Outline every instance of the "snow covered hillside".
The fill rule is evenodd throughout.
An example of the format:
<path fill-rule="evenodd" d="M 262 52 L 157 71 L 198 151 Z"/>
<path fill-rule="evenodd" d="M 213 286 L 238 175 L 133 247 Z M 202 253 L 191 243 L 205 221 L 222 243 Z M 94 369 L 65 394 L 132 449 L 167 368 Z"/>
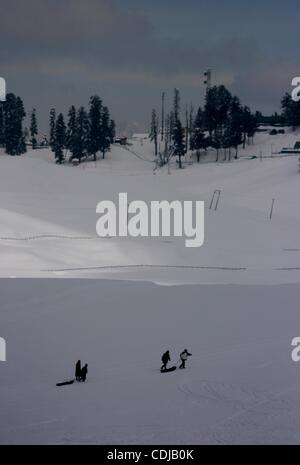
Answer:
<path fill-rule="evenodd" d="M 186 158 L 183 170 L 178 170 L 174 159 L 169 167 L 157 168 L 153 156 L 153 146 L 146 140 L 136 140 L 127 148 L 114 146 L 106 159 L 75 166 L 53 164 L 53 154 L 46 150 L 30 152 L 18 158 L 0 154 L 0 315 L 0 334 L 7 342 L 7 361 L 1 364 L 0 403 L 0 444 L 296 444 L 300 442 L 300 382 L 299 365 L 291 360 L 291 340 L 299 335 L 300 263 L 300 212 L 298 159 L 294 156 L 282 157 L 271 153 L 294 144 L 300 135 L 288 133 L 274 138 L 266 134 L 257 135 L 256 144 L 240 152 L 241 159 L 230 162 L 212 163 L 216 153 L 210 151 L 198 165 L 190 154 Z M 102 200 L 117 200 L 119 192 L 128 192 L 129 200 L 205 200 L 205 244 L 199 249 L 185 249 L 183 238 L 129 238 L 101 239 L 96 236 L 96 204 Z M 166 374 L 160 374 L 161 356 L 169 348 L 173 364 L 178 365 L 179 354 L 185 347 L 192 353 L 185 369 Z M 55 383 L 74 378 L 75 362 L 79 359 L 90 365 L 87 382 L 57 388 Z M 217 211 L 208 209 L 215 188 L 222 191 Z M 269 215 L 273 199 L 275 199 L 272 220 Z"/>
<path fill-rule="evenodd" d="M 178 170 L 174 160 L 170 167 L 156 168 L 153 158 L 153 145 L 144 140 L 137 140 L 127 149 L 115 145 L 106 160 L 85 163 L 78 167 L 56 166 L 53 162 L 53 154 L 45 150 L 30 152 L 22 157 L 0 156 L 0 174 L 1 208 L 0 225 L 1 277 L 91 277 L 150 280 L 159 283 L 283 283 L 300 281 L 300 242 L 298 233 L 300 224 L 299 178 L 297 157 L 269 157 L 270 146 L 278 148 L 292 145 L 300 136 L 293 133 L 276 136 L 257 134 L 257 143 L 239 154 L 244 157 L 258 155 L 261 151 L 267 157 L 262 159 L 241 159 L 227 163 L 205 163 L 215 157 L 215 153 L 208 154 L 199 165 L 188 154 L 184 170 Z M 97 237 L 95 227 L 97 219 L 96 206 L 100 200 L 117 200 L 119 192 L 128 192 L 128 200 L 204 200 L 206 205 L 205 218 L 205 244 L 200 249 L 186 249 L 182 238 L 139 238 L 101 239 Z M 214 189 L 222 190 L 218 211 L 208 210 Z M 275 199 L 273 218 L 269 218 L 273 198 Z"/>
<path fill-rule="evenodd" d="M 291 360 L 291 341 L 299 327 L 299 286 L 182 286 L 164 287 L 151 284 L 96 280 L 30 280 L 0 280 L 1 310 L 1 330 L 8 343 L 8 361 L 1 365 L 0 408 L 1 414 L 0 443 L 45 444 L 164 444 L 300 443 L 300 413 L 299 366 Z M 170 349 L 172 364 L 177 362 L 180 352 L 186 347 L 192 353 L 185 371 L 180 370 L 167 374 L 159 374 L 161 352 Z M 74 377 L 74 364 L 79 357 L 90 365 L 87 383 L 57 388 L 54 384 Z"/>

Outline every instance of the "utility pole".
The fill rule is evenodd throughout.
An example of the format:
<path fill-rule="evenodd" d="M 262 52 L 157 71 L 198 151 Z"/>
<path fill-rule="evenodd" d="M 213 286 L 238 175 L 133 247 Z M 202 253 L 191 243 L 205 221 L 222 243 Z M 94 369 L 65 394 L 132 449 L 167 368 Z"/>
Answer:
<path fill-rule="evenodd" d="M 161 141 L 163 141 L 164 137 L 164 131 L 165 115 L 165 92 L 163 92 L 162 95 L 162 111 L 161 128 Z"/>

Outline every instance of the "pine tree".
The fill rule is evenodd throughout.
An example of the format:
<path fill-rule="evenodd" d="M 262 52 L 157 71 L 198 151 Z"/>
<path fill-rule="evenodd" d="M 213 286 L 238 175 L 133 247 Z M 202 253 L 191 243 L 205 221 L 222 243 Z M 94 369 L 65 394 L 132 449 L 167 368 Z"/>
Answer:
<path fill-rule="evenodd" d="M 54 144 L 55 150 L 55 155 L 56 163 L 61 164 L 63 163 L 64 159 L 64 153 L 63 151 L 65 147 L 66 141 L 66 128 L 63 115 L 60 113 L 57 118 L 56 122 L 55 133 L 55 140 Z"/>
<path fill-rule="evenodd" d="M 82 157 L 87 154 L 87 145 L 89 130 L 89 123 L 88 116 L 84 107 L 80 107 L 76 115 L 75 126 L 75 131 L 73 139 L 72 147 L 70 149 L 72 153 L 71 160 L 77 158 L 81 164 Z"/>
<path fill-rule="evenodd" d="M 300 124 L 300 102 L 294 102 L 290 94 L 286 93 L 282 99 L 281 102 L 281 107 L 283 111 L 282 116 L 287 125 L 292 127 L 292 129 L 294 132 L 298 126 L 299 128 Z"/>
<path fill-rule="evenodd" d="M 237 97 L 233 97 L 231 104 L 229 118 L 226 126 L 225 135 L 224 147 L 229 149 L 229 162 L 231 159 L 231 147 L 235 148 L 236 153 L 235 154 L 235 158 L 239 157 L 238 156 L 238 146 L 242 143 L 243 139 L 243 110 L 241 106 L 240 101 Z"/>
<path fill-rule="evenodd" d="M 95 162 L 97 158 L 97 152 L 101 150 L 101 129 L 102 107 L 102 103 L 101 99 L 97 96 L 92 96 L 90 100 L 89 118 L 90 122 L 90 128 L 88 142 L 88 151 L 91 156 L 92 154 Z"/>
<path fill-rule="evenodd" d="M 197 160 L 198 164 L 200 162 L 201 148 L 205 148 L 205 135 L 203 129 L 203 112 L 201 108 L 202 107 L 199 107 L 193 126 L 190 141 L 190 148 L 192 151 L 196 151 Z"/>
<path fill-rule="evenodd" d="M 105 105 L 102 110 L 101 120 L 100 133 L 100 144 L 99 148 L 102 153 L 103 159 L 105 158 L 105 155 L 108 150 L 109 152 L 111 141 L 110 122 L 111 122 L 108 108 Z"/>
<path fill-rule="evenodd" d="M 180 120 L 180 93 L 178 89 L 176 87 L 174 90 L 174 96 L 173 109 L 175 124 L 179 118 Z"/>
<path fill-rule="evenodd" d="M 173 139 L 173 145 L 174 155 L 178 157 L 179 168 L 181 169 L 182 167 L 182 158 L 185 154 L 184 132 L 181 122 L 178 118 L 175 124 Z"/>
<path fill-rule="evenodd" d="M 155 152 L 155 156 L 159 155 L 158 154 L 158 121 L 156 111 L 154 108 L 152 111 L 151 123 L 150 134 L 149 136 L 151 141 L 154 142 Z"/>
<path fill-rule="evenodd" d="M 168 128 L 169 144 L 173 143 L 172 142 L 173 137 L 174 133 L 175 125 L 175 116 L 173 111 L 171 111 L 168 117 Z"/>
<path fill-rule="evenodd" d="M 4 102 L 0 101 L 0 147 L 4 147 L 5 145 L 5 128 L 4 111 Z"/>
<path fill-rule="evenodd" d="M 4 122 L 5 120 L 4 133 L 5 145 L 6 153 L 12 155 L 19 155 L 26 152 L 26 147 L 22 124 L 24 119 L 26 115 L 23 103 L 20 97 L 16 97 L 13 93 L 9 93 L 6 97 L 6 101 L 4 103 Z"/>
<path fill-rule="evenodd" d="M 206 97 L 204 115 L 205 113 L 205 123 L 212 142 L 212 146 L 216 149 L 217 153 L 216 161 L 219 161 L 219 150 L 222 146 L 227 144 L 227 134 L 225 134 L 231 107 L 232 97 L 229 91 L 222 85 L 220 86 L 214 86 L 207 91 Z"/>
<path fill-rule="evenodd" d="M 211 146 L 216 150 L 216 162 L 220 161 L 219 160 L 219 153 L 220 149 L 222 146 L 222 134 L 219 129 L 215 129 L 215 130 L 210 138 L 211 142 Z"/>
<path fill-rule="evenodd" d="M 56 121 L 56 111 L 53 107 L 50 111 L 50 130 L 49 141 L 49 145 L 52 151 L 55 151 L 55 139 Z"/>
<path fill-rule="evenodd" d="M 17 149 L 17 155 L 23 154 L 27 151 L 25 139 L 25 135 L 23 129 L 23 121 L 26 116 L 26 111 L 25 113 L 24 105 L 22 99 L 18 96 L 16 100 L 17 109 L 17 113 L 16 130 L 18 142 Z"/>
<path fill-rule="evenodd" d="M 31 137 L 30 141 L 32 145 L 32 149 L 35 150 L 37 147 L 37 141 L 36 137 L 38 133 L 37 121 L 36 116 L 36 110 L 35 107 L 32 111 L 31 115 L 30 130 L 30 137 Z"/>
<path fill-rule="evenodd" d="M 243 142 L 243 148 L 245 148 L 247 137 L 248 139 L 253 138 L 253 137 L 257 128 L 257 121 L 255 115 L 251 114 L 250 108 L 246 106 L 244 106 L 242 112 L 242 122 Z"/>
<path fill-rule="evenodd" d="M 74 153 L 74 146 L 76 143 L 76 108 L 72 105 L 69 110 L 68 115 L 68 120 L 66 138 L 66 148 L 72 152 L 70 153 Z"/>

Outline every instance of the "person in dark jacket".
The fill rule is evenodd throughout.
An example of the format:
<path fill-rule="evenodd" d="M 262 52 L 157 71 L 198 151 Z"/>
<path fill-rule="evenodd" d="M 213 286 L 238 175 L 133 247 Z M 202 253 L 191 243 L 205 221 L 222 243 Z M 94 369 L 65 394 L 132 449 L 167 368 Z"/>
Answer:
<path fill-rule="evenodd" d="M 83 381 L 85 384 L 86 378 L 87 373 L 88 375 L 88 368 L 87 370 L 88 364 L 86 363 L 83 368 L 81 368 L 80 382 L 81 381 Z"/>
<path fill-rule="evenodd" d="M 188 356 L 189 356 L 193 355 L 186 350 L 188 349 L 186 349 L 180 354 L 181 364 L 179 367 L 180 369 L 184 369 L 185 367 L 186 359 L 187 361 Z"/>
<path fill-rule="evenodd" d="M 167 368 L 167 364 L 170 360 L 171 361 L 169 350 L 167 351 L 163 354 L 163 355 L 161 359 L 163 363 L 162 368 L 161 366 L 161 370 L 166 370 Z"/>
<path fill-rule="evenodd" d="M 75 377 L 76 381 L 80 381 L 81 375 L 81 360 L 78 360 L 75 367 Z"/>
<path fill-rule="evenodd" d="M 80 381 L 85 382 L 86 380 L 87 375 L 88 371 L 88 364 L 86 364 L 81 370 L 81 376 Z"/>

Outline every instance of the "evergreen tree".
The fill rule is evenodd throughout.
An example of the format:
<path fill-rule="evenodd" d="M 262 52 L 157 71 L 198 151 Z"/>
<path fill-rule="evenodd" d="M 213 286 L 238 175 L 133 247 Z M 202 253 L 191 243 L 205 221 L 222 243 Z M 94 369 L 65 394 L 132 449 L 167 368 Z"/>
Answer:
<path fill-rule="evenodd" d="M 226 127 L 225 138 L 225 149 L 228 148 L 229 150 L 229 162 L 231 159 L 231 147 L 235 148 L 236 153 L 234 154 L 236 159 L 238 155 L 238 146 L 242 143 L 243 139 L 243 110 L 240 103 L 239 99 L 237 97 L 233 97 L 231 104 L 230 113 L 228 120 L 228 123 Z"/>
<path fill-rule="evenodd" d="M 108 150 L 109 152 L 111 141 L 111 137 L 110 124 L 111 122 L 108 108 L 105 106 L 102 111 L 101 119 L 100 134 L 100 151 L 102 152 L 103 160 L 105 157 L 105 155 Z"/>
<path fill-rule="evenodd" d="M 56 111 L 53 107 L 50 111 L 50 130 L 49 141 L 49 145 L 52 151 L 55 151 L 55 139 L 56 121 Z"/>
<path fill-rule="evenodd" d="M 205 105 L 205 123 L 212 142 L 212 146 L 216 149 L 217 153 L 216 161 L 219 161 L 219 150 L 224 144 L 227 145 L 227 139 L 226 129 L 228 125 L 228 120 L 230 113 L 232 97 L 229 91 L 222 85 L 220 86 L 214 86 L 207 91 Z"/>
<path fill-rule="evenodd" d="M 293 131 L 295 131 L 300 125 L 300 102 L 295 102 L 292 98 L 290 94 L 286 93 L 283 98 L 281 102 L 281 107 L 283 111 L 282 116 L 287 125 L 292 127 Z"/>
<path fill-rule="evenodd" d="M 18 137 L 17 155 L 23 154 L 27 151 L 25 139 L 25 135 L 23 129 L 23 121 L 26 116 L 26 111 L 25 113 L 24 105 L 22 100 L 19 96 L 16 98 L 17 112 L 16 130 Z"/>
<path fill-rule="evenodd" d="M 5 128 L 4 111 L 4 102 L 0 101 L 0 147 L 4 147 L 5 145 Z"/>
<path fill-rule="evenodd" d="M 26 115 L 23 103 L 20 97 L 16 97 L 13 93 L 9 93 L 6 97 L 6 101 L 4 103 L 4 122 L 5 120 L 4 130 L 5 148 L 7 153 L 11 155 L 19 155 L 26 152 L 26 147 L 25 140 L 22 127 L 23 121 Z"/>
<path fill-rule="evenodd" d="M 55 155 L 56 163 L 61 164 L 63 163 L 64 159 L 64 153 L 63 151 L 65 147 L 66 141 L 66 128 L 63 115 L 60 113 L 57 118 L 56 122 L 55 131 L 55 140 L 54 144 L 55 150 L 54 149 Z"/>
<path fill-rule="evenodd" d="M 97 158 L 97 152 L 101 150 L 101 136 L 102 138 L 101 130 L 102 108 L 102 103 L 101 99 L 97 96 L 92 96 L 90 100 L 89 118 L 90 124 L 90 128 L 88 142 L 88 151 L 90 155 L 93 155 L 95 162 Z"/>
<path fill-rule="evenodd" d="M 35 107 L 32 111 L 31 115 L 30 126 L 30 137 L 31 137 L 30 141 L 32 145 L 32 150 L 36 149 L 37 145 L 37 141 L 36 137 L 38 133 L 37 121 L 36 116 L 36 110 Z"/>
<path fill-rule="evenodd" d="M 66 148 L 72 152 L 70 153 L 74 153 L 74 146 L 76 143 L 76 108 L 72 105 L 69 110 L 68 115 L 68 120 L 66 138 Z"/>
<path fill-rule="evenodd" d="M 171 111 L 168 117 L 168 128 L 169 144 L 173 143 L 172 142 L 173 137 L 174 133 L 175 125 L 175 115 L 173 111 Z"/>
<path fill-rule="evenodd" d="M 219 128 L 216 128 L 210 138 L 211 142 L 211 146 L 216 150 L 216 162 L 220 161 L 219 160 L 219 152 L 222 146 L 222 133 Z"/>
<path fill-rule="evenodd" d="M 248 139 L 253 138 L 253 137 L 257 128 L 257 121 L 255 115 L 251 114 L 250 108 L 246 106 L 244 106 L 242 112 L 242 123 L 243 143 L 243 148 L 245 148 L 247 137 Z"/>
<path fill-rule="evenodd" d="M 181 169 L 182 167 L 182 158 L 185 154 L 184 132 L 181 122 L 178 118 L 175 124 L 173 139 L 173 154 L 178 157 L 179 168 Z"/>
<path fill-rule="evenodd" d="M 176 87 L 174 90 L 174 96 L 173 109 L 175 124 L 177 121 L 180 117 L 180 93 L 178 89 Z"/>
<path fill-rule="evenodd" d="M 81 164 L 82 157 L 87 154 L 87 146 L 89 131 L 89 123 L 88 116 L 84 107 L 80 107 L 76 115 L 75 126 L 75 131 L 71 148 L 70 149 L 72 153 L 71 160 L 77 158 Z"/>
<path fill-rule="evenodd" d="M 151 141 L 154 142 L 155 150 L 155 156 L 159 155 L 158 154 L 158 120 L 156 112 L 155 108 L 154 110 L 153 108 L 151 122 L 150 134 L 149 136 Z"/>
<path fill-rule="evenodd" d="M 201 108 L 202 107 L 199 107 L 193 126 L 190 141 L 190 148 L 192 151 L 196 151 L 197 160 L 198 164 L 200 162 L 201 148 L 205 148 L 205 135 L 203 129 L 203 112 Z"/>

